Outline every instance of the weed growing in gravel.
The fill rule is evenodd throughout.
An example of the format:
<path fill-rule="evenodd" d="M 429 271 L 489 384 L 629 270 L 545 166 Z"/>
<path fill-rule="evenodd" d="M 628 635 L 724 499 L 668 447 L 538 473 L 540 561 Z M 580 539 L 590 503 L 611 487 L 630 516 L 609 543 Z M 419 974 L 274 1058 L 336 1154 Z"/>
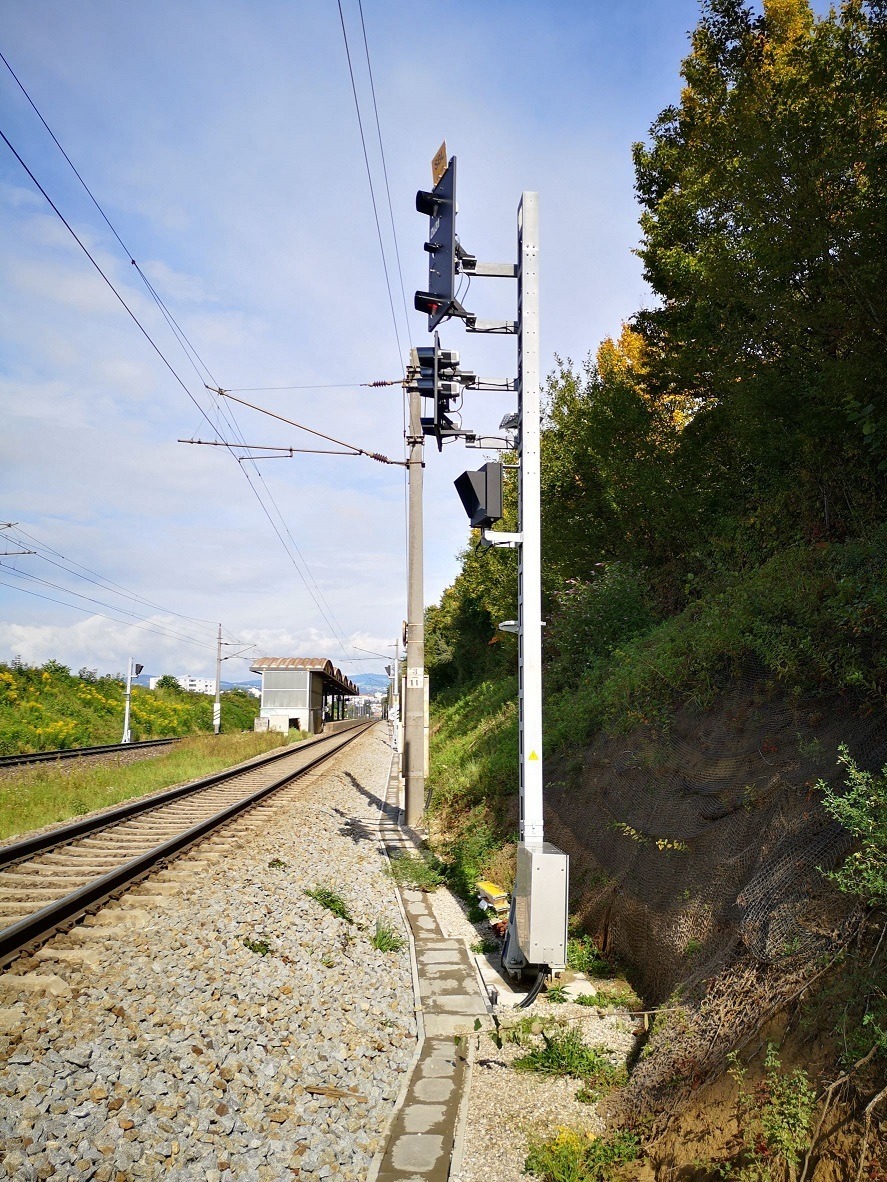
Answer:
<path fill-rule="evenodd" d="M 589 936 L 569 937 L 567 944 L 567 967 L 575 971 L 606 978 L 614 976 L 614 969 L 600 954 L 593 942 Z"/>
<path fill-rule="evenodd" d="M 605 1055 L 584 1043 L 579 1032 L 573 1029 L 548 1033 L 543 1029 L 539 1032 L 544 1046 L 531 1048 L 527 1053 L 515 1060 L 513 1065 L 517 1070 L 530 1071 L 551 1075 L 570 1076 L 606 1086 L 614 1086 L 625 1077 L 624 1068 L 613 1066 Z"/>
<path fill-rule="evenodd" d="M 592 1134 L 562 1128 L 553 1138 L 531 1140 L 524 1169 L 547 1182 L 603 1182 L 612 1177 L 613 1168 L 637 1160 L 640 1150 L 638 1137 L 625 1132 L 615 1132 L 603 1137 L 596 1137 Z"/>
<path fill-rule="evenodd" d="M 281 870 L 288 869 L 288 863 L 276 857 L 269 861 L 268 866 L 271 869 Z"/>
<path fill-rule="evenodd" d="M 392 857 L 390 863 L 390 872 L 399 886 L 430 892 L 436 890 L 444 881 L 439 862 L 430 852 L 424 851 L 416 855 L 400 854 Z"/>
<path fill-rule="evenodd" d="M 546 989 L 545 996 L 546 1000 L 552 1004 L 562 1004 L 567 1003 L 570 999 L 565 986 L 559 983 L 550 986 Z"/>
<path fill-rule="evenodd" d="M 596 992 L 588 994 L 581 994 L 574 998 L 575 1003 L 584 1006 L 602 1009 L 621 1008 L 632 1010 L 639 1008 L 641 1004 L 640 1000 L 631 989 L 614 992 Z"/>
<path fill-rule="evenodd" d="M 337 893 L 330 888 L 319 886 L 304 890 L 304 894 L 326 908 L 339 918 L 351 923 L 353 919 L 346 903 Z"/>
<path fill-rule="evenodd" d="M 499 950 L 499 942 L 492 938 L 483 938 L 470 945 L 471 952 L 478 954 L 492 954 Z"/>
<path fill-rule="evenodd" d="M 243 940 L 244 946 L 249 950 L 261 956 L 266 956 L 271 952 L 271 948 L 267 941 L 263 940 L 253 940 L 248 938 Z"/>
<path fill-rule="evenodd" d="M 382 952 L 396 952 L 401 950 L 405 944 L 404 938 L 396 932 L 392 926 L 384 920 L 377 919 L 374 933 L 370 938 L 370 942 L 375 949 Z"/>

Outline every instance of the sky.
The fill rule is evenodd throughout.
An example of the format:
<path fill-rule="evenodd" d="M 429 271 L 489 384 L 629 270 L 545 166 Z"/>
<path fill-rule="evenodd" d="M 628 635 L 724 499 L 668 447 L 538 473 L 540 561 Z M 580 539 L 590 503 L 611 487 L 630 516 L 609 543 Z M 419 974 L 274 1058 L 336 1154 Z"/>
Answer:
<path fill-rule="evenodd" d="M 539 192 L 542 372 L 550 372 L 556 355 L 581 361 L 652 297 L 642 278 L 630 147 L 680 92 L 679 69 L 699 14 L 697 0 L 476 1 L 362 0 L 371 82 L 357 0 L 341 0 L 372 182 L 370 188 L 337 0 L 157 0 L 136 6 L 107 0 L 32 0 L 4 5 L 0 50 L 101 208 L 93 203 L 6 66 L 0 68 L 0 224 L 0 525 L 16 523 L 0 533 L 0 555 L 0 659 L 120 672 L 131 655 L 151 674 L 214 674 L 218 623 L 223 625 L 226 680 L 247 679 L 249 654 L 327 656 L 351 677 L 382 670 L 406 614 L 405 470 L 361 457 L 319 454 L 239 462 L 240 451 L 177 442 L 192 439 L 293 447 L 335 446 L 205 389 L 206 384 L 368 451 L 404 458 L 401 387 L 361 388 L 363 382 L 400 379 L 410 346 L 429 344 L 426 318 L 413 310 L 413 292 L 427 286 L 426 218 L 415 212 L 415 190 L 431 187 L 430 161 L 443 139 L 458 162 L 458 232 L 463 246 L 483 261 L 515 261 L 517 208 L 522 190 Z M 486 457 L 457 443 L 425 450 L 425 602 L 434 603 L 456 574 L 469 529 L 452 481 Z M 468 335 L 452 320 L 439 331 L 467 368 L 494 378 L 515 376 L 515 340 Z M 514 317 L 514 281 L 476 278 L 470 308 L 483 318 Z M 514 399 L 478 392 L 465 400 L 464 424 L 491 435 Z M 145 276 L 199 359 L 185 349 L 141 276 Z M 57 208 L 55 212 L 12 148 Z"/>

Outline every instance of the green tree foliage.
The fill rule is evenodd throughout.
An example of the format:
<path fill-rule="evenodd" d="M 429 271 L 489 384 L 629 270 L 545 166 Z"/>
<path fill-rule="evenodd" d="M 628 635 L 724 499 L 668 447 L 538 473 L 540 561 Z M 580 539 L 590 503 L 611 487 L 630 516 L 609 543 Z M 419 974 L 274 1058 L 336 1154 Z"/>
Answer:
<path fill-rule="evenodd" d="M 558 358 L 546 392 L 542 445 L 543 589 L 552 687 L 578 678 L 622 642 L 711 594 L 728 595 L 732 582 L 788 550 L 865 539 L 884 518 L 887 471 L 887 348 L 887 199 L 887 48 L 883 5 L 851 0 L 819 19 L 806 0 L 767 0 L 760 16 L 736 0 L 705 0 L 683 73 L 681 100 L 656 119 L 648 142 L 634 147 L 643 239 L 639 252 L 658 300 L 580 366 Z M 515 644 L 496 634 L 496 623 L 515 614 L 514 554 L 467 549 L 459 576 L 428 616 L 429 665 L 435 689 L 465 685 L 514 667 Z M 601 572 L 617 570 L 648 589 L 619 627 L 605 608 Z M 515 489 L 509 484 L 509 528 L 513 528 Z"/>
<path fill-rule="evenodd" d="M 707 0 L 682 72 L 686 84 L 679 105 L 665 109 L 651 129 L 652 142 L 634 147 L 644 238 L 639 253 L 661 304 L 635 318 L 647 345 L 648 380 L 654 398 L 667 399 L 676 389 L 696 404 L 696 414 L 684 433 L 679 463 L 685 485 L 710 517 L 739 508 L 779 538 L 833 536 L 857 530 L 871 518 L 887 465 L 887 279 L 885 186 L 887 116 L 883 6 L 849 0 L 818 21 L 806 0 L 766 0 L 761 17 L 735 0 Z"/>

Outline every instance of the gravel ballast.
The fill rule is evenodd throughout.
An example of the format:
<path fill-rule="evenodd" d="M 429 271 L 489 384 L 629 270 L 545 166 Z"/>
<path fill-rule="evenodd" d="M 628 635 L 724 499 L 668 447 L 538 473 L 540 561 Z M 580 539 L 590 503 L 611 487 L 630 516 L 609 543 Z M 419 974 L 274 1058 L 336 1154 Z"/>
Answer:
<path fill-rule="evenodd" d="M 95 918 L 0 976 L 0 1132 L 6 1177 L 17 1179 L 77 1178 L 113 1182 L 142 1178 L 221 1182 L 228 1179 L 365 1178 L 417 1043 L 409 951 L 379 952 L 370 943 L 378 919 L 405 936 L 393 886 L 375 836 L 392 751 L 377 727 L 331 761 L 108 907 Z M 319 886 L 333 889 L 347 904 L 353 923 L 338 917 L 303 892 Z"/>

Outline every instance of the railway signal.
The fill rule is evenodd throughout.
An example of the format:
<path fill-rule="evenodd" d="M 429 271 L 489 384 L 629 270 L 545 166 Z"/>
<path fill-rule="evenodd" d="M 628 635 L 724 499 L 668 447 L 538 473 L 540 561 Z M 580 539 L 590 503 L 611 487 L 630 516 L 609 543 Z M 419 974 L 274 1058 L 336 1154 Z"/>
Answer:
<path fill-rule="evenodd" d="M 508 439 L 498 443 L 516 452 L 519 463 L 517 532 L 490 531 L 489 526 L 502 516 L 501 464 L 488 463 L 478 471 L 466 471 L 454 482 L 472 525 L 481 529 L 481 545 L 513 548 L 518 554 L 518 595 L 520 827 L 516 879 L 503 955 L 503 967 L 515 976 L 532 967 L 539 972 L 559 972 L 565 967 L 569 858 L 545 839 L 543 812 L 540 406 L 538 272 L 538 194 L 525 191 L 517 211 L 517 263 L 480 262 L 461 248 L 455 233 L 455 156 L 445 166 L 445 146 L 432 162 L 434 190 L 417 194 L 417 209 L 430 217 L 428 292 L 416 292 L 415 308 L 428 314 L 429 332 L 446 317 L 461 316 L 467 331 L 518 337 L 516 383 L 471 378 L 459 384 L 479 390 L 517 389 L 517 413 L 502 420 Z M 480 320 L 460 306 L 455 295 L 456 273 L 471 276 L 517 279 L 517 320 Z M 442 396 L 439 341 L 423 351 L 431 378 L 428 393 L 434 398 L 435 418 L 428 423 L 440 445 L 445 434 L 460 434 L 476 441 L 475 433 L 456 430 L 450 416 L 450 402 Z"/>
<path fill-rule="evenodd" d="M 436 437 L 438 450 L 442 450 L 443 439 L 466 434 L 451 416 L 451 403 L 461 397 L 464 384 L 471 384 L 475 375 L 459 370 L 459 352 L 440 348 L 439 334 L 434 333 L 434 345 L 415 349 L 418 371 L 414 379 L 421 397 L 431 400 L 430 414 L 423 415 L 420 420 L 423 435 Z"/>
<path fill-rule="evenodd" d="M 446 157 L 445 143 L 435 158 L 433 174 L 436 182 L 431 191 L 419 190 L 416 195 L 416 210 L 429 217 L 429 235 L 424 247 L 429 257 L 428 290 L 415 292 L 414 303 L 416 310 L 427 313 L 430 332 L 444 319 L 453 316 L 466 317 L 466 312 L 456 297 L 456 278 L 457 262 L 465 255 L 456 235 L 456 158 L 452 157 L 441 172 L 440 168 Z"/>
<path fill-rule="evenodd" d="M 138 677 L 143 670 L 144 665 L 136 663 L 131 656 L 128 662 L 125 695 L 125 705 L 123 731 L 121 744 L 131 743 L 130 718 L 132 683 L 133 677 Z"/>
<path fill-rule="evenodd" d="M 454 482 L 457 491 L 473 528 L 486 528 L 502 518 L 502 491 L 503 487 L 502 464 L 495 462 L 488 462 L 476 471 L 465 471 Z"/>

